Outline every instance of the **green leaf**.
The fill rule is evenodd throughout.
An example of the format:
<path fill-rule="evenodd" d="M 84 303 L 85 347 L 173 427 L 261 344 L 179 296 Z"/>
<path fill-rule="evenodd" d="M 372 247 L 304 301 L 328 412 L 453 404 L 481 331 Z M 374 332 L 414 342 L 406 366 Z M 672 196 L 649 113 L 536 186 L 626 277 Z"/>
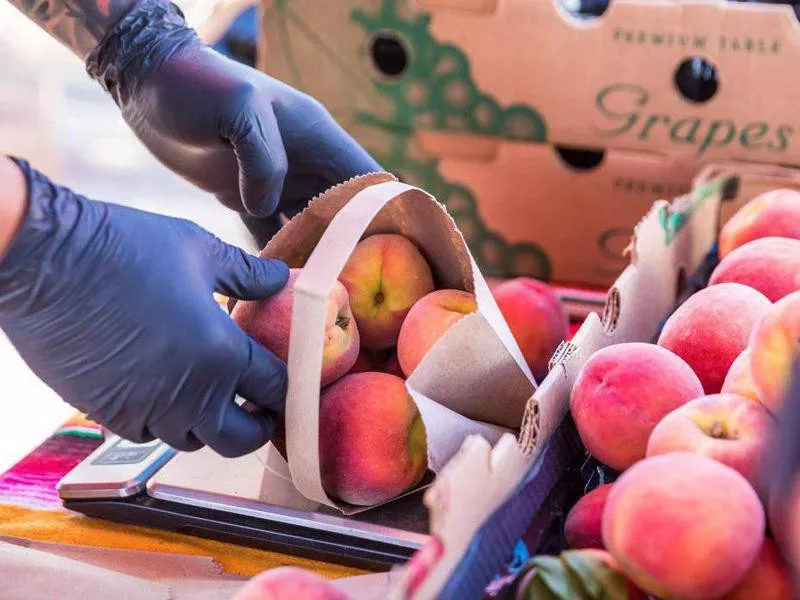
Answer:
<path fill-rule="evenodd" d="M 627 600 L 629 593 L 628 583 L 622 575 L 611 568 L 599 557 L 578 551 L 567 551 L 562 554 L 561 558 L 567 570 L 574 573 L 580 578 L 589 599 Z"/>
<path fill-rule="evenodd" d="M 581 550 L 563 552 L 559 557 L 547 556 L 533 557 L 518 574 L 519 587 L 517 593 L 517 600 L 628 600 L 629 594 L 628 583 L 624 576 L 613 569 L 599 556 L 593 553 Z"/>

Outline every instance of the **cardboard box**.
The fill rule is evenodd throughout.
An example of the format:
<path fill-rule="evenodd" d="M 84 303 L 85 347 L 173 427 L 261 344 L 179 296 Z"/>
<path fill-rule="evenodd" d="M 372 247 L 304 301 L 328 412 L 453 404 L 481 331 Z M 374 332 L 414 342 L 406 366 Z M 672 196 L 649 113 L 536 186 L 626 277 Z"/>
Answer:
<path fill-rule="evenodd" d="M 800 165 L 800 120 L 794 104 L 800 88 L 791 75 L 800 58 L 799 26 L 791 5 L 725 2 L 720 0 L 653 2 L 649 0 L 613 0 L 603 16 L 589 20 L 572 17 L 558 0 L 340 0 L 333 2 L 265 0 L 260 65 L 268 72 L 322 100 L 351 132 L 394 170 L 400 154 L 413 161 L 419 160 L 411 138 L 419 131 L 437 131 L 525 141 L 658 152 L 702 161 L 725 160 Z"/>
<path fill-rule="evenodd" d="M 265 1 L 259 59 L 261 69 L 317 97 L 387 170 L 433 194 L 453 214 L 482 272 L 489 277 L 530 276 L 563 283 L 608 287 L 627 265 L 623 252 L 632 227 L 653 201 L 684 194 L 701 167 L 714 156 L 752 161 L 800 162 L 800 146 L 794 159 L 791 91 L 785 78 L 796 42 L 800 55 L 800 34 L 796 35 L 792 7 L 712 2 L 615 1 L 601 19 L 585 22 L 569 16 L 554 0 L 343 0 L 330 3 Z M 716 62 L 722 73 L 717 95 L 708 103 L 688 103 L 674 85 L 675 70 L 687 53 L 687 44 Z M 767 33 L 779 40 L 774 54 L 763 50 Z M 594 168 L 576 168 L 569 163 L 585 163 L 597 158 Z M 687 139 L 684 143 L 670 139 L 670 128 Z M 404 70 L 393 75 L 385 73 L 404 63 Z M 785 144 L 780 152 L 767 146 Z M 608 150 L 575 150 L 585 146 Z"/>
<path fill-rule="evenodd" d="M 388 599 L 413 599 L 478 597 L 491 578 L 502 571 L 515 543 L 532 523 L 537 526 L 551 525 L 558 514 L 565 515 L 570 506 L 554 491 L 566 468 L 577 469 L 585 458 L 584 450 L 567 414 L 570 392 L 580 370 L 594 351 L 621 342 L 651 342 L 665 319 L 693 288 L 688 276 L 698 274 L 706 279 L 713 267 L 714 247 L 724 215 L 758 193 L 783 186 L 800 190 L 800 176 L 797 170 L 776 167 L 721 164 L 709 166 L 698 176 L 691 192 L 670 202 L 657 201 L 636 228 L 631 243 L 630 264 L 610 289 L 603 317 L 591 313 L 572 340 L 563 344 L 551 361 L 551 370 L 528 402 L 520 435 L 516 439 L 507 433 L 494 447 L 480 437 L 470 437 L 426 493 L 425 501 L 431 512 L 431 534 L 443 544 L 444 553 L 433 561 L 413 560 L 404 571 L 387 576 L 370 576 L 359 593 L 358 577 L 346 584 L 358 600 L 376 598 L 375 589 Z"/>
<path fill-rule="evenodd" d="M 454 218 L 485 274 L 504 277 L 527 276 L 564 283 L 608 287 L 627 265 L 625 250 L 634 226 L 654 201 L 687 193 L 700 164 L 657 155 L 611 150 L 602 153 L 559 151 L 548 145 L 503 141 L 421 131 L 418 137 L 420 144 L 429 156 L 437 158 L 438 173 L 458 191 L 444 196 L 443 201 Z"/>

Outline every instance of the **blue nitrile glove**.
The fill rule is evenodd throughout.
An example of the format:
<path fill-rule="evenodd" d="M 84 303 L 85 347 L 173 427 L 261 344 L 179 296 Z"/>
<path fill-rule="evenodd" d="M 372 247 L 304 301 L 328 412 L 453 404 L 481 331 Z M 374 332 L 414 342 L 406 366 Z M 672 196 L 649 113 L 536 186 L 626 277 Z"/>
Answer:
<path fill-rule="evenodd" d="M 256 226 L 262 237 L 279 227 L 275 211 L 292 210 L 333 185 L 359 174 L 382 169 L 336 122 L 320 102 L 260 72 L 225 57 L 203 43 L 185 23 L 181 10 L 165 0 L 141 0 L 107 35 L 87 59 L 87 70 L 113 97 L 130 127 L 161 162 L 199 187 L 214 194 L 225 205 L 244 214 L 267 219 Z M 253 219 L 244 220 L 253 231 Z"/>
<path fill-rule="evenodd" d="M 779 424 L 778 433 L 773 444 L 773 460 L 769 461 L 773 498 L 784 500 L 794 491 L 794 486 L 800 482 L 800 437 L 798 433 L 800 429 L 800 355 L 794 362 L 785 398 L 779 412 Z M 800 569 L 800 564 L 795 566 Z"/>
<path fill-rule="evenodd" d="M 243 332 L 214 301 L 213 290 L 242 299 L 263 298 L 284 287 L 289 269 L 279 261 L 261 260 L 223 242 L 191 222 L 90 200 L 54 184 L 23 161 L 17 161 L 27 180 L 29 208 L 22 225 L 0 262 L 0 326 L 33 371 L 65 400 L 117 434 L 139 443 L 159 438 L 175 448 L 190 451 L 207 445 L 224 456 L 237 456 L 253 451 L 269 440 L 275 428 L 274 413 L 283 412 L 286 386 L 286 365 Z M 236 393 L 264 409 L 251 415 L 233 401 Z"/>

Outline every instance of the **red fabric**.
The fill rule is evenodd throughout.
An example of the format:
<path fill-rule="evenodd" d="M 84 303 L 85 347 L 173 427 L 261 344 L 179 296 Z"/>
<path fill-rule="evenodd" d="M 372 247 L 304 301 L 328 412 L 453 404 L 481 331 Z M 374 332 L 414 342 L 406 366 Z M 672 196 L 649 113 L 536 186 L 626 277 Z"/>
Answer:
<path fill-rule="evenodd" d="M 100 428 L 93 424 L 73 419 L 37 448 L 0 477 L 0 503 L 17 505 L 28 508 L 54 510 L 61 510 L 61 502 L 56 490 L 56 486 L 60 479 L 76 466 L 102 443 Z"/>

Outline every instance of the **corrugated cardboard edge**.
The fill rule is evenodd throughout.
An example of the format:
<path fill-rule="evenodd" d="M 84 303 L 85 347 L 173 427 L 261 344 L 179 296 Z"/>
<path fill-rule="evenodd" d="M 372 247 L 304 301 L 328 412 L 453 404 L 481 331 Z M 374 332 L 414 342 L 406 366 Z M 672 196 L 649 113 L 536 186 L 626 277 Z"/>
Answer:
<path fill-rule="evenodd" d="M 436 472 L 457 452 L 467 432 L 478 433 L 495 443 L 508 428 L 517 429 L 521 422 L 526 400 L 536 385 L 521 353 L 457 227 L 442 205 L 423 190 L 398 182 L 391 175 L 380 173 L 358 177 L 335 187 L 313 200 L 304 211 L 291 220 L 264 249 L 260 256 L 281 259 L 292 267 L 304 267 L 296 283 L 289 355 L 289 383 L 286 412 L 286 453 L 293 482 L 305 497 L 351 514 L 367 509 L 341 503 L 328 496 L 323 489 L 319 463 L 319 388 L 310 374 L 320 372 L 326 298 L 342 267 L 363 235 L 392 231 L 413 239 L 427 255 L 441 286 L 475 292 L 479 311 L 465 317 L 445 334 L 424 358 L 406 384 L 421 413 L 429 434 L 429 467 Z M 478 338 L 482 341 L 481 352 L 472 351 Z M 475 388 L 486 392 L 476 398 Z"/>
<path fill-rule="evenodd" d="M 444 543 L 445 552 L 412 597 L 416 600 L 435 598 L 462 557 L 475 533 L 488 516 L 513 492 L 536 458 L 543 444 L 567 412 L 570 392 L 576 376 L 591 354 L 603 347 L 623 342 L 648 341 L 653 337 L 662 318 L 674 306 L 678 293 L 678 280 L 682 273 L 696 270 L 716 238 L 721 202 L 731 179 L 728 175 L 709 179 L 713 171 L 704 172 L 691 193 L 670 203 L 658 200 L 636 227 L 632 243 L 634 259 L 610 289 L 603 320 L 591 313 L 571 342 L 563 343 L 552 362 L 552 369 L 529 401 L 519 440 L 507 435 L 492 449 L 485 441 L 469 438 L 426 493 L 425 500 L 430 510 L 431 533 Z M 404 599 L 409 597 L 404 581 L 392 590 L 389 599 Z"/>

